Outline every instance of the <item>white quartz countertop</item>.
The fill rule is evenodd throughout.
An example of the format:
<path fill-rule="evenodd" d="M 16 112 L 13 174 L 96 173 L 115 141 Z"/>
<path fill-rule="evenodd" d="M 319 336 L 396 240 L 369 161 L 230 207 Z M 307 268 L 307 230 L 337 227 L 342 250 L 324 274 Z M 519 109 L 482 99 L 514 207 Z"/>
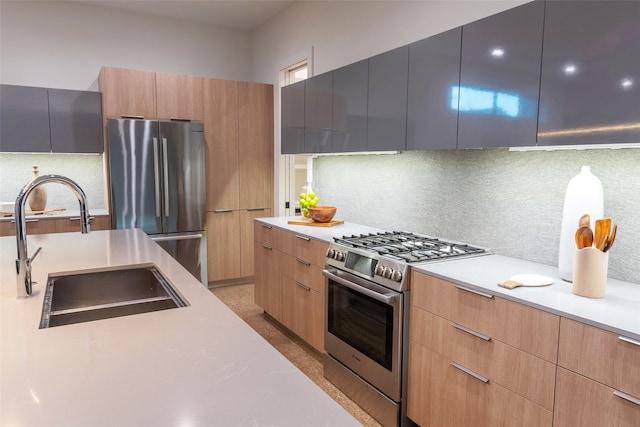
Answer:
<path fill-rule="evenodd" d="M 557 267 L 494 254 L 483 256 L 430 263 L 411 266 L 412 270 L 429 274 L 479 291 L 486 292 L 572 319 L 576 320 L 635 339 L 640 341 L 640 285 L 608 278 L 604 298 L 595 299 L 578 296 L 572 293 L 572 284 L 564 281 L 560 278 Z M 345 235 L 385 231 L 380 229 L 349 223 L 332 227 L 301 226 L 288 224 L 289 218 L 260 218 L 259 221 L 330 243 L 334 237 L 341 237 Z M 521 287 L 510 290 L 497 286 L 497 282 L 507 280 L 517 274 L 539 274 L 553 278 L 553 285 L 541 287 Z"/>
<path fill-rule="evenodd" d="M 66 209 L 64 210 L 57 210 L 50 212 L 39 214 L 33 214 L 27 215 L 24 217 L 28 220 L 39 219 L 47 220 L 45 219 L 66 218 L 80 217 L 80 209 Z M 108 209 L 89 209 L 89 216 L 108 216 L 109 214 Z M 14 216 L 3 216 L 5 217 L 0 217 L 0 221 L 14 221 Z"/>
<path fill-rule="evenodd" d="M 270 218 L 258 218 L 256 221 L 294 232 L 318 240 L 324 241 L 328 243 L 333 241 L 334 237 L 342 237 L 348 235 L 355 235 L 380 232 L 384 230 L 358 224 L 346 222 L 342 224 L 329 227 L 308 225 L 297 225 L 289 224 L 288 221 L 295 219 L 299 220 L 303 217 L 272 217 Z"/>
<path fill-rule="evenodd" d="M 15 237 L 0 237 L 0 425 L 9 426 L 357 426 L 357 421 L 230 310 L 140 230 L 93 231 L 89 234 L 67 233 L 28 236 L 29 253 L 33 254 L 38 246 L 44 247 L 33 263 L 34 296 L 21 300 L 16 299 L 15 263 L 16 249 Z M 43 329 L 38 329 L 43 301 L 43 289 L 49 273 L 110 268 L 121 266 L 154 264 L 189 303 L 188 307 Z"/>
<path fill-rule="evenodd" d="M 586 298 L 572 293 L 572 284 L 561 279 L 556 266 L 551 266 L 498 255 L 488 255 L 463 259 L 425 264 L 411 267 L 414 271 L 426 273 L 478 291 L 485 292 L 534 307 L 638 340 L 640 340 L 640 285 L 612 279 L 607 280 L 604 298 Z M 517 274 L 540 274 L 553 279 L 553 285 L 538 287 L 520 287 L 510 290 L 498 286 L 497 283 L 508 279 Z"/>

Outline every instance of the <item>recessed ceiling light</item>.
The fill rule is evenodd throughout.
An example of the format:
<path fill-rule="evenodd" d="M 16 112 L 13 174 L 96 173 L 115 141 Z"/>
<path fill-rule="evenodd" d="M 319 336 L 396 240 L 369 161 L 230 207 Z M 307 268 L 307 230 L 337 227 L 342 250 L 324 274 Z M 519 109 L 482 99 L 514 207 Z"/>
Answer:
<path fill-rule="evenodd" d="M 625 89 L 628 89 L 632 87 L 634 84 L 633 79 L 629 78 L 625 78 L 620 81 L 621 86 Z"/>
<path fill-rule="evenodd" d="M 496 58 L 504 56 L 504 49 L 500 48 L 501 47 L 496 47 L 491 50 L 491 55 Z"/>
<path fill-rule="evenodd" d="M 564 70 L 563 70 L 566 75 L 572 75 L 576 73 L 577 69 L 577 67 L 573 64 L 567 64 L 566 66 L 565 64 Z"/>

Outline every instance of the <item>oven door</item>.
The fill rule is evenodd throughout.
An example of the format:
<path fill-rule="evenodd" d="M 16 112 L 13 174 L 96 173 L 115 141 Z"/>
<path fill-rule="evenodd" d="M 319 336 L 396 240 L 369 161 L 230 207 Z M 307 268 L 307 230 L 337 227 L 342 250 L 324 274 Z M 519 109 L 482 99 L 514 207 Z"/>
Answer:
<path fill-rule="evenodd" d="M 326 303 L 325 348 L 326 352 L 397 403 L 401 400 L 401 351 L 403 308 L 402 294 L 342 271 L 324 269 L 323 274 L 326 278 Z"/>

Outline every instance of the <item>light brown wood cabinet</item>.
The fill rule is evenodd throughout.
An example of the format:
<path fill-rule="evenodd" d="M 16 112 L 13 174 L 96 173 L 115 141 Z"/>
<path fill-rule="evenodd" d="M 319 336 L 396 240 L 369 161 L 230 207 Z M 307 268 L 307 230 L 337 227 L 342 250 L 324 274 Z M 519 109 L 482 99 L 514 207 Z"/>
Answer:
<path fill-rule="evenodd" d="M 80 231 L 79 217 L 73 218 L 66 217 L 64 218 L 57 218 L 49 217 L 41 219 L 28 219 L 26 223 L 27 234 L 45 234 L 52 233 L 73 232 Z M 110 216 L 97 216 L 90 218 L 90 226 L 92 231 L 105 230 L 111 229 Z M 0 236 L 15 236 L 15 220 L 0 221 Z"/>
<path fill-rule="evenodd" d="M 282 251 L 283 247 L 283 242 L 286 236 L 286 232 L 270 225 L 264 224 L 256 221 L 254 224 L 254 236 L 255 242 L 254 246 L 255 262 L 255 283 L 254 287 L 255 297 L 255 303 L 271 316 L 282 323 L 283 316 L 282 312 L 283 302 L 282 292 L 283 282 L 282 267 L 284 255 Z"/>
<path fill-rule="evenodd" d="M 238 212 L 238 219 L 231 225 L 238 231 L 235 237 L 221 229 L 222 225 L 214 223 L 206 225 L 209 250 L 209 281 L 226 281 L 254 277 L 253 219 L 272 216 L 273 194 L 273 85 L 212 79 L 204 79 L 204 109 L 205 137 L 207 144 L 207 201 L 208 219 L 215 221 L 230 212 Z M 223 251 L 234 252 L 218 258 L 214 255 Z M 225 236 L 224 241 L 219 235 Z"/>
<path fill-rule="evenodd" d="M 325 294 L 324 277 L 321 272 L 324 266 L 328 244 L 293 232 L 287 232 L 283 247 L 285 255 L 282 266 L 282 273 L 284 280 L 282 289 L 283 295 L 283 318 L 282 323 L 310 345 L 320 352 L 324 352 L 324 325 L 325 321 L 324 304 Z"/>
<path fill-rule="evenodd" d="M 43 234 L 54 233 L 56 232 L 54 219 L 26 219 L 26 230 L 27 234 Z M 15 220 L 8 220 L 0 222 L 0 236 L 16 236 L 16 225 Z"/>
<path fill-rule="evenodd" d="M 81 230 L 80 219 L 79 217 L 72 217 L 68 218 L 55 218 L 55 229 L 57 233 L 68 232 L 76 232 Z M 111 221 L 109 216 L 98 216 L 94 217 L 90 217 L 90 231 L 111 230 Z"/>
<path fill-rule="evenodd" d="M 186 120 L 202 122 L 204 120 L 203 87 L 204 80 L 202 77 L 156 72 L 157 118 L 163 120 Z"/>
<path fill-rule="evenodd" d="M 271 217 L 271 209 L 258 209 L 256 210 L 223 210 L 207 212 L 207 254 L 208 260 L 207 265 L 209 282 L 222 282 L 237 279 L 241 281 L 254 276 L 254 218 Z"/>
<path fill-rule="evenodd" d="M 282 230 L 256 221 L 255 226 L 255 298 L 256 304 L 313 347 L 320 352 L 324 351 L 325 296 L 324 281 L 322 273 L 328 244 L 287 230 Z M 280 258 L 273 260 L 275 252 Z M 271 311 L 276 310 L 277 315 Z M 277 274 L 272 270 L 277 269 Z M 277 299 L 277 303 L 272 300 Z"/>
<path fill-rule="evenodd" d="M 129 116 L 134 117 L 157 118 L 156 101 L 157 103 L 155 72 L 109 67 L 102 67 L 99 77 L 99 88 L 102 93 L 103 113 L 104 118 Z"/>
<path fill-rule="evenodd" d="M 147 119 L 203 121 L 204 112 L 203 99 L 203 78 L 195 76 L 107 67 L 102 67 L 99 78 L 99 85 L 103 100 L 103 118 L 118 117 L 138 117 Z"/>
<path fill-rule="evenodd" d="M 412 272 L 411 322 L 409 351 L 408 416 L 422 426 L 515 425 L 552 426 L 559 320 L 558 316 L 493 296 L 456 286 L 452 283 L 422 273 Z"/>
<path fill-rule="evenodd" d="M 207 188 L 207 211 L 267 208 L 271 210 L 273 203 L 273 131 L 273 85 L 210 79 L 205 79 L 204 85 L 205 117 L 205 136 L 207 143 L 207 168 L 210 184 Z"/>
<path fill-rule="evenodd" d="M 560 325 L 560 334 L 556 393 L 554 426 L 638 426 L 640 422 L 640 341 L 594 327 L 570 319 L 562 318 Z"/>

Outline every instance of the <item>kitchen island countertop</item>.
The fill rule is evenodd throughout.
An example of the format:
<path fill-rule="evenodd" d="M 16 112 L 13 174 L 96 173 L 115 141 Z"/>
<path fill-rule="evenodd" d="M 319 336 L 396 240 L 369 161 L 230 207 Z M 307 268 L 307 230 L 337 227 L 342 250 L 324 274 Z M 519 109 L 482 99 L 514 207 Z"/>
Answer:
<path fill-rule="evenodd" d="M 38 246 L 44 247 L 33 263 L 34 296 L 21 300 L 17 300 L 15 273 L 16 243 L 14 237 L 0 237 L 0 426 L 225 426 L 258 425 L 298 426 L 305 425 L 339 426 L 360 425 L 357 421 L 237 316 L 140 230 L 94 231 L 88 234 L 68 233 L 28 236 L 29 254 L 33 254 Z M 49 273 L 110 268 L 121 266 L 155 264 L 189 303 L 188 307 L 43 329 L 38 329 L 43 301 L 43 289 Z"/>

